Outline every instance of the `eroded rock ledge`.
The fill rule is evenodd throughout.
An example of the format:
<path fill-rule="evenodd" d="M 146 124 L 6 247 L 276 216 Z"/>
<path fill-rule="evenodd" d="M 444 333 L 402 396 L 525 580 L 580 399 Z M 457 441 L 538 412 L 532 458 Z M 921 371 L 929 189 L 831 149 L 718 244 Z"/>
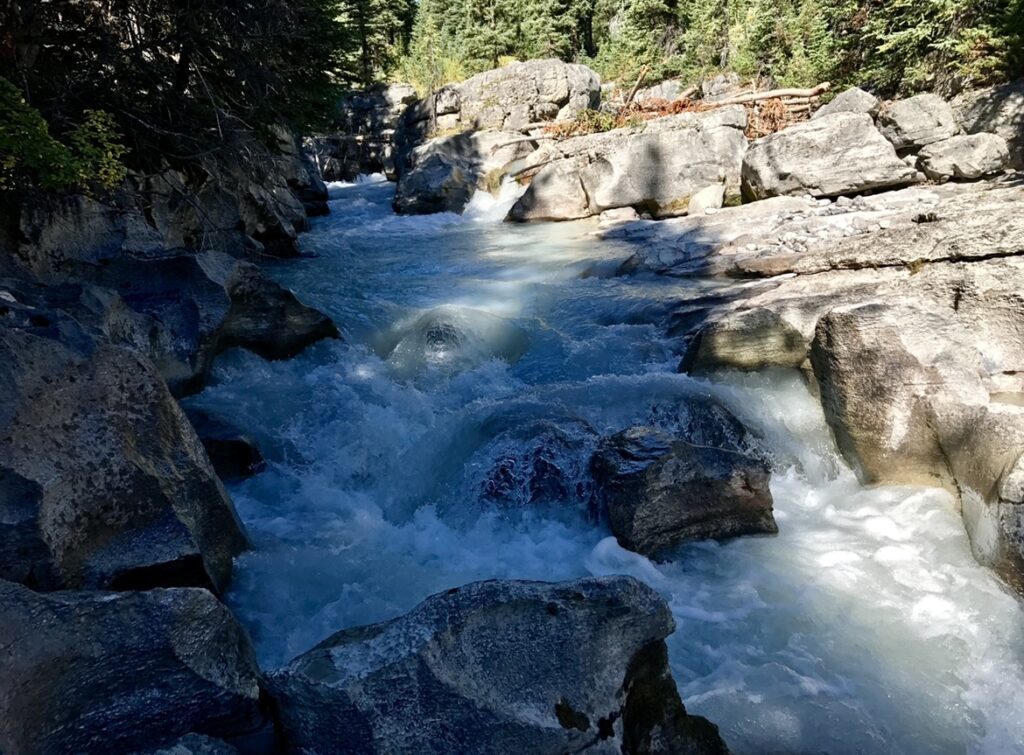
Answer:
<path fill-rule="evenodd" d="M 1021 467 L 1024 462 L 1024 306 L 1020 292 L 1024 283 L 1024 183 L 1018 175 L 994 182 L 921 187 L 851 199 L 776 198 L 699 217 L 623 225 L 604 233 L 638 247 L 621 273 L 653 272 L 680 277 L 715 277 L 726 283 L 709 296 L 696 292 L 676 309 L 671 330 L 684 342 L 683 370 L 794 368 L 803 370 L 817 391 L 840 448 L 866 482 L 939 485 L 957 494 L 976 555 L 1018 589 L 1024 589 L 1024 497 Z"/>

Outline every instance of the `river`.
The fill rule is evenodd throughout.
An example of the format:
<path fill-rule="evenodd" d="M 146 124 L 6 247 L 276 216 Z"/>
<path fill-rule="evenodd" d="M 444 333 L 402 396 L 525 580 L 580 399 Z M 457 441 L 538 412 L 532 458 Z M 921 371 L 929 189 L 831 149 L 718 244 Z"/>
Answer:
<path fill-rule="evenodd" d="M 702 381 L 676 373 L 679 345 L 664 335 L 673 303 L 715 283 L 613 274 L 632 249 L 593 237 L 593 222 L 512 226 L 497 222 L 507 204 L 478 197 L 465 216 L 397 217 L 389 211 L 393 185 L 373 180 L 332 187 L 331 216 L 315 220 L 301 246 L 314 257 L 269 267 L 270 274 L 341 324 L 346 341 L 319 343 L 291 361 L 269 362 L 237 350 L 220 359 L 211 386 L 190 402 L 218 411 L 256 438 L 270 462 L 267 471 L 230 489 L 255 545 L 239 559 L 229 602 L 252 635 L 264 668 L 278 665 L 342 628 L 393 618 L 434 592 L 487 577 L 562 580 L 587 575 L 629 573 L 657 588 L 669 602 L 679 628 L 669 640 L 672 667 L 687 709 L 715 721 L 735 753 L 1024 753 L 1024 613 L 1020 603 L 974 560 L 952 498 L 939 490 L 893 487 L 863 488 L 838 457 L 818 405 L 797 374 L 725 375 Z M 778 536 L 686 545 L 669 562 L 655 563 L 620 548 L 588 513 L 586 461 L 594 443 L 587 426 L 605 435 L 651 418 L 687 394 L 714 394 L 759 436 L 771 455 Z M 524 488 L 517 477 L 540 457 L 568 482 L 556 491 Z M 558 441 L 545 448 L 530 444 L 538 429 L 555 427 Z"/>

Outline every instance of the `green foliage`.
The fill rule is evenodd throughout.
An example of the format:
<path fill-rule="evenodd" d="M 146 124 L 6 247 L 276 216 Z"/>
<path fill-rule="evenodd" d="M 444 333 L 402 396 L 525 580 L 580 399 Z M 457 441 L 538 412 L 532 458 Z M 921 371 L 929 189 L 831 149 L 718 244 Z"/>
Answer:
<path fill-rule="evenodd" d="M 83 122 L 68 133 L 65 144 L 53 137 L 45 120 L 40 113 L 26 102 L 18 89 L 6 79 L 0 77 L 0 191 L 14 190 L 33 184 L 48 190 L 80 188 L 113 189 L 124 180 L 126 169 L 122 161 L 126 150 L 121 143 L 112 117 L 103 111 L 85 110 Z"/>

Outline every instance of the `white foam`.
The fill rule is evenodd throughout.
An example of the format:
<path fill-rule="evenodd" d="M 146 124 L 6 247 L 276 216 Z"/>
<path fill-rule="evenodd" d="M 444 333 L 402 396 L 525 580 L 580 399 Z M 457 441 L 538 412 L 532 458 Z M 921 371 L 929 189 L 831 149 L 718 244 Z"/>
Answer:
<path fill-rule="evenodd" d="M 304 299 L 338 318 L 348 341 L 319 343 L 294 360 L 270 363 L 243 352 L 230 352 L 217 364 L 214 385 L 192 401 L 226 412 L 259 441 L 270 461 L 268 471 L 231 490 L 256 546 L 238 560 L 237 577 L 228 598 L 252 633 L 264 665 L 280 663 L 341 628 L 396 617 L 433 592 L 480 578 L 509 577 L 557 580 L 592 574 L 628 573 L 656 587 L 668 600 L 679 626 L 668 642 L 675 677 L 690 710 L 718 722 L 733 752 L 926 753 L 1008 753 L 1024 751 L 1024 620 L 1020 605 L 973 557 L 953 500 L 943 491 L 892 487 L 863 488 L 840 461 L 817 404 L 796 374 L 748 375 L 707 382 L 675 374 L 678 355 L 663 335 L 668 308 L 692 283 L 649 279 L 577 277 L 585 269 L 626 259 L 632 248 L 587 238 L 588 225 L 526 226 L 471 222 L 453 215 L 398 219 L 389 213 L 391 186 L 368 182 L 347 187 L 302 243 L 319 257 L 269 269 Z M 575 417 L 606 433 L 650 418 L 653 407 L 689 392 L 712 393 L 728 404 L 771 450 L 779 536 L 692 544 L 663 564 L 626 551 L 584 515 L 584 501 L 512 511 L 471 505 L 472 490 L 491 461 L 488 428 L 512 415 Z M 527 334 L 530 348 L 517 362 L 486 358 L 430 381 L 401 381 L 372 344 L 401 323 L 441 305 L 475 308 L 504 318 Z"/>

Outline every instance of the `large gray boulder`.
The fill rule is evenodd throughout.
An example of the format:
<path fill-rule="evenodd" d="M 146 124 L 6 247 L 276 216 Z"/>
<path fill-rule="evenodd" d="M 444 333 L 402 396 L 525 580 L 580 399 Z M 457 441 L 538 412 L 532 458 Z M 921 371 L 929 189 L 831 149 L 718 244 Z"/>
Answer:
<path fill-rule="evenodd" d="M 647 426 L 633 427 L 603 440 L 591 462 L 601 509 L 607 517 L 613 533 L 624 548 L 654 557 L 678 544 L 694 540 L 778 532 L 772 513 L 773 500 L 769 489 L 770 470 L 765 461 L 748 446 L 746 432 L 725 409 L 709 400 L 685 401 L 681 412 L 686 421 L 673 433 Z"/>
<path fill-rule="evenodd" d="M 183 588 L 121 593 L 87 592 L 37 593 L 18 585 L 0 581 L 0 751 L 7 753 L 104 753 L 150 751 L 179 744 L 167 752 L 224 753 L 228 747 L 196 749 L 207 737 L 179 738 L 192 732 L 252 742 L 270 741 L 260 704 L 259 673 L 249 639 L 226 607 L 206 590 Z"/>
<path fill-rule="evenodd" d="M 810 356 L 820 386 L 823 409 L 841 450 L 867 481 L 943 486 L 960 496 L 965 522 L 977 560 L 994 568 L 1013 585 L 1024 591 L 1024 410 L 1018 403 L 1019 389 L 1007 393 L 997 390 L 1001 375 L 989 375 L 995 360 L 1013 372 L 1024 360 L 1019 343 L 996 340 L 1020 333 L 1021 317 L 1004 306 L 1016 306 L 1018 295 L 986 295 L 979 301 L 979 292 L 968 292 L 956 311 L 921 308 L 921 300 L 863 303 L 834 309 L 819 321 Z"/>
<path fill-rule="evenodd" d="M 998 173 L 1005 168 L 1009 161 L 1009 153 L 1005 138 L 988 132 L 968 135 L 959 135 L 924 147 L 919 154 L 918 167 L 932 180 L 945 180 L 952 179 L 975 180 Z"/>
<path fill-rule="evenodd" d="M 514 162 L 526 156 L 536 148 L 536 143 L 523 138 L 519 132 L 485 130 L 432 139 L 414 149 L 397 185 L 393 206 L 396 212 L 407 214 L 425 214 L 443 211 L 461 213 L 477 190 L 497 192 L 505 173 Z"/>
<path fill-rule="evenodd" d="M 571 119 L 584 110 L 600 105 L 600 77 L 584 65 L 567 63 L 554 59 L 517 62 L 478 74 L 456 86 L 455 95 L 442 91 L 438 98 L 438 115 L 450 116 L 458 113 L 457 120 L 447 125 L 465 129 L 521 129 L 533 123 Z"/>
<path fill-rule="evenodd" d="M 833 100 L 819 108 L 812 116 L 812 120 L 840 112 L 863 113 L 876 117 L 881 109 L 881 101 L 873 95 L 857 87 L 853 87 L 838 94 Z"/>
<path fill-rule="evenodd" d="M 610 209 L 630 207 L 661 217 L 686 214 L 693 195 L 715 184 L 724 186 L 727 194 L 735 196 L 738 192 L 740 166 L 747 146 L 743 131 L 746 124 L 746 111 L 739 105 L 705 113 L 687 113 L 654 120 L 636 128 L 626 128 L 574 138 L 543 147 L 528 159 L 540 167 L 529 187 L 509 212 L 509 219 L 517 221 L 566 220 L 595 215 Z"/>
<path fill-rule="evenodd" d="M 91 339 L 67 314 L 20 302 L 6 289 L 4 325 L 0 330 L 0 468 L 4 482 L 0 500 L 0 577 L 42 589 L 73 588 L 131 588 L 167 585 L 201 585 L 223 590 L 230 578 L 233 557 L 245 548 L 246 540 L 241 524 L 196 435 L 155 369 L 135 351 Z"/>
<path fill-rule="evenodd" d="M 938 95 L 926 93 L 903 100 L 892 102 L 882 109 L 878 118 L 878 124 L 881 132 L 899 152 L 914 152 L 924 146 L 947 139 L 957 134 L 960 130 L 957 119 L 950 104 Z"/>
<path fill-rule="evenodd" d="M 1019 169 L 1024 168 L 1024 80 L 980 90 L 969 91 L 956 98 L 953 103 L 954 109 L 966 132 L 971 134 L 989 132 L 997 134 L 1006 140 L 1010 154 L 1010 166 Z"/>
<path fill-rule="evenodd" d="M 774 196 L 809 194 L 816 197 L 829 197 L 909 184 L 916 180 L 917 172 L 898 158 L 892 145 L 880 134 L 868 114 L 840 112 L 814 119 L 764 137 L 752 143 L 743 161 L 742 174 L 744 196 L 755 201 Z"/>
<path fill-rule="evenodd" d="M 479 582 L 433 596 L 405 615 L 388 622 L 339 632 L 269 677 L 269 689 L 275 699 L 287 752 L 315 752 L 330 743 L 332 753 L 476 754 L 593 752 L 611 753 L 726 753 L 716 728 L 706 720 L 686 714 L 668 669 L 664 639 L 675 627 L 666 603 L 650 588 L 626 576 L 554 584 L 510 581 Z"/>

